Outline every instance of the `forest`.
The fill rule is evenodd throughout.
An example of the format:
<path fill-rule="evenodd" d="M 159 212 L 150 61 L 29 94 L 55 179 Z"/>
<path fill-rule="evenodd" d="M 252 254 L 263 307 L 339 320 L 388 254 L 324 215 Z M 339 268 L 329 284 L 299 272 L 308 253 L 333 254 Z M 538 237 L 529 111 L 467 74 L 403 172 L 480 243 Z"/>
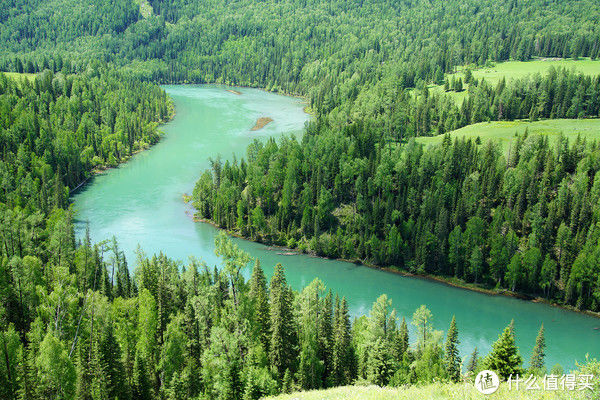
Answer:
<path fill-rule="evenodd" d="M 459 322 L 453 319 L 445 335 L 435 327 L 432 313 L 423 304 L 411 317 L 415 338 L 410 337 L 405 316 L 400 317 L 392 307 L 392 300 L 383 295 L 374 303 L 368 315 L 351 320 L 345 299 L 334 295 L 317 278 L 300 292 L 293 291 L 287 284 L 283 267 L 277 264 L 273 278 L 268 283 L 258 260 L 252 260 L 222 232 L 215 238 L 217 254 L 223 263 L 212 270 L 202 261 L 192 260 L 186 265 L 171 260 L 162 254 L 149 257 L 139 252 L 134 274 L 130 274 L 116 240 L 106 246 L 92 245 L 88 239 L 76 246 L 74 240 L 65 240 L 58 256 L 46 265 L 33 255 L 15 259 L 1 274 L 14 280 L 17 286 L 3 287 L 3 304 L 11 304 L 8 329 L 0 332 L 0 374 L 3 378 L 0 394 L 3 399 L 45 399 L 49 398 L 80 399 L 258 399 L 266 395 L 342 385 L 357 381 L 393 386 L 440 381 L 459 381 L 463 363 L 468 375 L 490 367 L 506 378 L 515 373 L 541 373 L 546 371 L 544 327 L 541 327 L 526 368 L 514 340 L 516 330 L 512 322 L 501 332 L 489 355 L 480 355 L 477 349 L 462 363 L 458 352 Z M 250 280 L 244 280 L 241 271 L 250 262 L 255 262 Z M 64 228 L 58 224 L 51 229 L 52 236 L 64 234 Z M 63 224 L 70 224 L 68 214 L 60 216 Z M 559 365 L 551 368 L 552 373 L 563 374 Z"/>
<path fill-rule="evenodd" d="M 129 80 L 112 70 L 91 68 L 86 74 L 68 75 L 47 71 L 32 80 L 10 78 L 0 72 L 0 123 L 2 158 L 0 165 L 2 188 L 0 195 L 0 251 L 2 268 L 0 317 L 4 326 L 14 322 L 23 336 L 29 327 L 28 319 L 23 315 L 18 319 L 15 314 L 19 306 L 11 296 L 14 287 L 20 287 L 20 301 L 26 296 L 35 296 L 36 286 L 30 286 L 24 295 L 20 285 L 34 276 L 21 275 L 23 261 L 39 269 L 36 273 L 47 272 L 50 264 L 70 263 L 72 255 L 67 255 L 67 244 L 75 244 L 71 212 L 69 208 L 69 193 L 84 183 L 96 169 L 111 167 L 128 158 L 133 152 L 147 147 L 159 139 L 158 123 L 167 120 L 172 112 L 170 102 L 162 89 L 157 86 Z"/>
<path fill-rule="evenodd" d="M 89 60 L 100 60 L 123 67 L 142 79 L 163 82 L 227 83 L 303 94 L 315 99 L 332 96 L 328 101 L 335 101 L 336 92 L 358 91 L 378 82 L 383 76 L 393 75 L 400 86 L 409 87 L 443 78 L 443 74 L 463 65 L 480 65 L 507 60 L 528 60 L 534 57 L 598 57 L 600 50 L 600 32 L 597 22 L 600 11 L 593 0 L 564 1 L 474 0 L 461 1 L 367 0 L 358 2 L 310 0 L 258 1 L 180 0 L 150 0 L 154 12 L 145 19 L 132 1 L 93 0 L 91 8 L 84 0 L 19 1 L 1 0 L 0 5 L 1 40 L 0 65 L 4 71 L 35 72 L 49 68 L 56 71 L 65 67 L 83 69 Z"/>
<path fill-rule="evenodd" d="M 70 196 L 98 172 L 118 165 L 161 139 L 160 125 L 173 117 L 175 109 L 159 83 L 212 83 L 255 87 L 304 97 L 314 117 L 301 137 L 252 143 L 243 159 L 223 161 L 213 154 L 210 170 L 201 172 L 191 199 L 198 217 L 244 237 L 319 255 L 448 279 L 538 297 L 581 310 L 600 311 L 600 144 L 563 138 L 553 143 L 537 135 L 516 135 L 507 152 L 493 142 L 444 138 L 442 145 L 426 147 L 415 142 L 414 137 L 440 135 L 477 122 L 600 117 L 600 77 L 557 68 L 522 78 L 491 83 L 470 74 L 472 69 L 512 60 L 597 58 L 600 54 L 600 10 L 594 0 L 366 0 L 357 2 L 312 0 L 151 0 L 146 3 L 128 0 L 0 0 L 0 72 L 0 118 L 0 399 L 257 399 L 265 395 L 359 383 L 398 387 L 440 381 L 456 382 L 486 367 L 498 371 L 504 380 L 512 373 L 562 373 L 560 366 L 544 365 L 545 333 L 542 325 L 530 361 L 524 363 L 514 339 L 518 331 L 509 320 L 490 353 L 459 359 L 459 321 L 453 320 L 445 334 L 434 329 L 433 317 L 425 304 L 412 315 L 397 315 L 385 293 L 374 303 L 369 314 L 352 320 L 346 303 L 317 280 L 298 293 L 289 288 L 281 264 L 269 283 L 259 264 L 221 234 L 215 238 L 221 266 L 207 266 L 200 259 L 183 264 L 161 254 L 127 260 L 116 239 L 93 244 L 89 236 L 76 240 Z M 242 268 L 254 264 L 250 280 L 243 279 Z M 464 81 L 447 78 L 459 69 L 464 72 Z M 457 102 L 448 94 L 464 92 L 465 102 Z M 600 371 L 597 361 L 590 361 L 585 370 Z M 442 93 L 428 89 L 432 85 L 443 85 Z"/>
<path fill-rule="evenodd" d="M 412 139 L 401 145 L 402 136 L 390 124 L 360 121 L 346 125 L 341 129 L 324 116 L 311 124 L 301 140 L 291 137 L 266 143 L 256 142 L 249 148 L 245 160 L 222 163 L 219 158 L 212 160 L 212 170 L 203 172 L 193 192 L 193 202 L 199 217 L 249 238 L 334 258 L 340 258 L 417 273 L 453 277 L 466 281 L 542 297 L 583 310 L 599 311 L 600 254 L 599 205 L 600 184 L 598 143 L 576 139 L 572 144 L 565 137 L 552 146 L 544 136 L 517 136 L 506 155 L 495 142 L 480 143 L 445 137 L 441 146 L 424 148 Z M 561 70 L 551 70 L 546 77 L 506 84 L 502 81 L 494 89 L 480 84 L 458 109 L 454 104 L 449 110 L 428 105 L 440 103 L 427 97 L 427 91 L 416 100 L 426 108 L 409 108 L 414 114 L 399 112 L 383 117 L 382 121 L 396 121 L 405 116 L 404 131 L 437 121 L 439 126 L 459 126 L 492 119 L 579 117 L 598 116 L 600 77 L 591 78 Z M 393 103 L 402 106 L 402 99 Z"/>

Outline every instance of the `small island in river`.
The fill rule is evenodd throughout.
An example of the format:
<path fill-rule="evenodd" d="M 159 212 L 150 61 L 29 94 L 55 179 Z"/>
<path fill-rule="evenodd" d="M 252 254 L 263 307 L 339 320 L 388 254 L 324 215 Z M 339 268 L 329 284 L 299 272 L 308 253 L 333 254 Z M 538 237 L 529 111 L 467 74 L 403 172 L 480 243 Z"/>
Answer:
<path fill-rule="evenodd" d="M 252 131 L 256 131 L 261 129 L 271 122 L 273 121 L 273 119 L 269 117 L 262 117 L 258 118 L 254 126 L 254 127 L 251 128 Z"/>

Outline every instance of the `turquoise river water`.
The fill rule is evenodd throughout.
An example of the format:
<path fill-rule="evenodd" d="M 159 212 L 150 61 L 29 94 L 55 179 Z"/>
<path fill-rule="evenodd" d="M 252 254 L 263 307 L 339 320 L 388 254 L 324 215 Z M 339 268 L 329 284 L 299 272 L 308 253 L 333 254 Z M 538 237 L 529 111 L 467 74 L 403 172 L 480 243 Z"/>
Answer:
<path fill-rule="evenodd" d="M 133 270 L 135 262 L 134 252 L 139 244 L 145 253 L 151 254 L 163 251 L 171 257 L 185 261 L 191 255 L 203 260 L 211 266 L 219 263 L 213 252 L 216 229 L 208 224 L 192 222 L 190 207 L 183 202 L 182 194 L 191 193 L 196 180 L 209 163 L 208 158 L 220 155 L 225 159 L 244 156 L 247 145 L 253 140 L 293 133 L 299 136 L 309 116 L 304 113 L 302 100 L 253 89 L 237 88 L 242 94 L 238 95 L 221 86 L 164 86 L 176 105 L 176 117 L 162 128 L 165 133 L 163 140 L 151 149 L 134 156 L 131 161 L 94 178 L 92 182 L 72 197 L 77 215 L 77 233 L 81 238 L 88 222 L 92 239 L 98 241 L 116 236 Z M 288 281 L 294 289 L 301 289 L 317 277 L 333 290 L 348 299 L 351 313 L 356 316 L 367 313 L 379 295 L 385 293 L 390 297 L 399 315 L 409 318 L 418 306 L 425 303 L 433 313 L 435 329 L 446 330 L 454 313 L 458 322 L 461 356 L 468 356 L 476 345 L 481 354 L 486 354 L 504 327 L 514 318 L 517 342 L 527 365 L 539 326 L 543 322 L 546 329 L 547 353 L 547 367 L 559 363 L 568 369 L 574 367 L 576 360 L 583 361 L 587 352 L 594 357 L 600 356 L 600 319 L 550 306 L 499 296 L 492 296 L 452 287 L 423 279 L 407 277 L 346 262 L 327 260 L 306 255 L 283 255 L 280 250 L 235 238 L 236 243 L 253 257 L 259 257 L 267 275 L 271 275 L 275 264 L 281 262 L 285 267 Z M 260 116 L 272 117 L 273 121 L 260 131 L 249 130 Z"/>

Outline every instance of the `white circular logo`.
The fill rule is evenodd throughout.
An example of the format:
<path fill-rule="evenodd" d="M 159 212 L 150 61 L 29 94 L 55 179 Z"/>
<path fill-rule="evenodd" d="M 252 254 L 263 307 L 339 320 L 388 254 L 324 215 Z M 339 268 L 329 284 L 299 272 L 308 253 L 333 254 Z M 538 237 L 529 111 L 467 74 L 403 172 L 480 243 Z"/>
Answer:
<path fill-rule="evenodd" d="M 475 386 L 478 391 L 483 394 L 492 394 L 498 390 L 500 383 L 498 375 L 494 372 L 490 370 L 483 370 L 476 376 L 475 381 Z"/>

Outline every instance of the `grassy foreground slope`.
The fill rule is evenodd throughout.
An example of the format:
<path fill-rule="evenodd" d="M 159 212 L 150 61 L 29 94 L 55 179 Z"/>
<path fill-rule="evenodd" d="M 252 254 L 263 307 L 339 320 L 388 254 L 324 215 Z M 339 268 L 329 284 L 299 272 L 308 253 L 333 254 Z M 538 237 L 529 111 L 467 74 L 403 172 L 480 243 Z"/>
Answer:
<path fill-rule="evenodd" d="M 464 383 L 450 384 L 435 383 L 425 386 L 413 386 L 405 389 L 401 388 L 383 388 L 376 386 L 348 386 L 329 389 L 294 393 L 266 398 L 272 400 L 417 400 L 447 400 L 451 399 L 470 400 L 488 399 L 493 400 L 534 400 L 593 399 L 592 392 L 564 391 L 543 391 L 509 390 L 508 384 L 502 383 L 498 391 L 491 395 L 484 395 L 478 392 L 473 385 Z"/>
<path fill-rule="evenodd" d="M 557 119 L 553 120 L 543 120 L 532 122 L 526 120 L 516 121 L 501 121 L 483 122 L 466 126 L 448 133 L 453 138 L 457 138 L 462 137 L 474 139 L 480 137 L 482 141 L 491 140 L 499 141 L 504 149 L 508 150 L 510 144 L 515 138 L 515 134 L 523 135 L 526 129 L 531 134 L 535 134 L 548 136 L 550 143 L 558 139 L 561 134 L 573 141 L 577 136 L 591 140 L 596 140 L 600 139 L 600 119 Z M 415 141 L 428 145 L 441 143 L 445 135 L 439 135 L 431 137 L 418 137 Z"/>

